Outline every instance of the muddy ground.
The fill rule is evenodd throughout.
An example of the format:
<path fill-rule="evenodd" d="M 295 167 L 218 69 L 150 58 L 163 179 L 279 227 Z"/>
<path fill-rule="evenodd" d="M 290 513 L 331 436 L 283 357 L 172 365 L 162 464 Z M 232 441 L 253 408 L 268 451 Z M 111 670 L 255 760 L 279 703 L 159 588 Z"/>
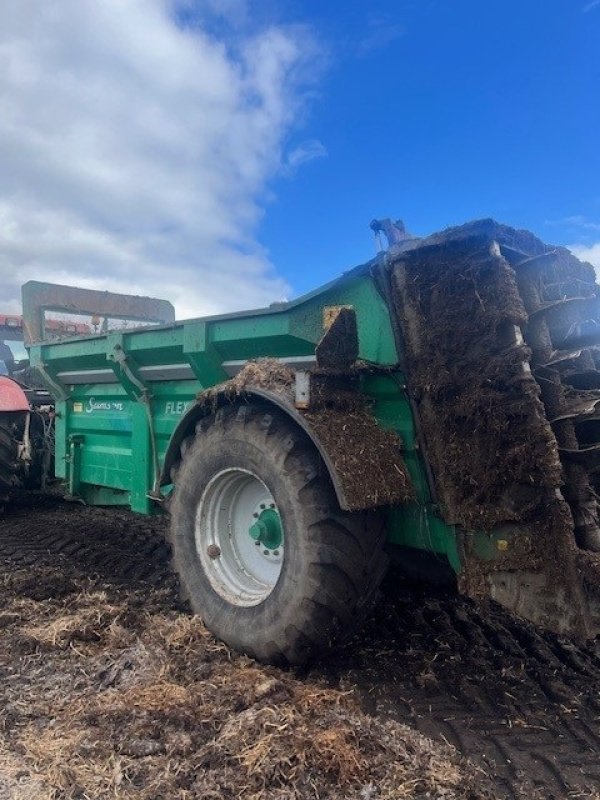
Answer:
<path fill-rule="evenodd" d="M 217 643 L 179 604 L 175 582 L 168 570 L 169 552 L 163 540 L 164 520 L 149 520 L 116 510 L 91 509 L 40 496 L 16 504 L 0 521 L 0 800 L 158 798 L 319 798 L 369 800 L 392 798 L 600 798 L 600 643 L 583 647 L 539 632 L 496 609 L 480 614 L 469 601 L 393 581 L 394 589 L 383 601 L 360 638 L 327 661 L 298 674 L 260 666 Z"/>

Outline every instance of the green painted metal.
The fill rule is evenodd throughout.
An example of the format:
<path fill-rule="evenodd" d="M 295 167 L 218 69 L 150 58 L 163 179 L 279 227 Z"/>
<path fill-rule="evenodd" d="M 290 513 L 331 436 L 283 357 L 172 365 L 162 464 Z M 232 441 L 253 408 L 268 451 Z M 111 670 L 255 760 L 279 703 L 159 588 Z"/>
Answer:
<path fill-rule="evenodd" d="M 370 376 L 363 381 L 362 390 L 374 399 L 373 410 L 380 425 L 399 434 L 403 443 L 403 456 L 416 491 L 417 502 L 388 510 L 388 538 L 393 543 L 438 554 L 447 558 L 452 568 L 458 573 L 461 566 L 457 547 L 455 530 L 442 520 L 432 499 L 424 462 L 417 440 L 414 420 L 407 393 L 405 375 L 399 370 L 388 375 Z"/>
<path fill-rule="evenodd" d="M 278 513 L 275 509 L 268 508 L 262 511 L 257 519 L 249 529 L 249 534 L 251 538 L 260 543 L 270 550 L 274 550 L 280 547 L 283 541 L 283 531 L 280 517 Z"/>
<path fill-rule="evenodd" d="M 389 540 L 393 543 L 433 553 L 446 558 L 452 569 L 458 573 L 461 565 L 455 530 L 446 524 L 436 512 L 436 508 L 430 504 L 424 505 L 412 503 L 407 505 L 390 509 L 388 513 L 388 522 Z"/>
<path fill-rule="evenodd" d="M 185 324 L 183 334 L 183 354 L 190 365 L 201 387 L 209 387 L 227 379 L 227 374 L 222 366 L 223 360 L 218 350 L 211 341 L 212 330 L 209 329 L 206 322 L 197 320 Z"/>
<path fill-rule="evenodd" d="M 312 356 L 324 330 L 325 310 L 331 306 L 352 306 L 356 312 L 360 359 L 384 367 L 386 372 L 363 377 L 361 390 L 372 399 L 373 413 L 382 426 L 397 431 L 403 440 L 405 461 L 416 489 L 416 503 L 388 510 L 389 541 L 444 556 L 456 571 L 461 568 L 454 529 L 443 522 L 431 497 L 425 462 L 420 447 L 394 335 L 391 314 L 374 274 L 379 265 L 378 259 L 295 301 L 260 310 L 184 321 L 168 325 L 38 344 L 30 348 L 31 363 L 44 371 L 57 397 L 56 471 L 88 504 L 127 505 L 144 515 L 157 510 L 158 480 L 168 444 L 180 418 L 199 392 L 227 379 L 227 362 L 239 362 L 258 357 L 290 358 Z M 274 548 L 281 544 L 281 524 L 263 512 L 248 534 Z M 169 378 L 174 369 L 186 377 Z"/>

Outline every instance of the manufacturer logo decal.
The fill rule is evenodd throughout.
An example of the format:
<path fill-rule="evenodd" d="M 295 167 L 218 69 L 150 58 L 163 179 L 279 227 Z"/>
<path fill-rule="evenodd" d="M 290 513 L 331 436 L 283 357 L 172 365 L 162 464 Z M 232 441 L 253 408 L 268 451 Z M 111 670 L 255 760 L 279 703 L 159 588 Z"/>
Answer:
<path fill-rule="evenodd" d="M 96 401 L 95 398 L 90 398 L 85 408 L 86 413 L 92 413 L 96 411 L 123 411 L 124 407 L 123 402 L 117 401 Z"/>

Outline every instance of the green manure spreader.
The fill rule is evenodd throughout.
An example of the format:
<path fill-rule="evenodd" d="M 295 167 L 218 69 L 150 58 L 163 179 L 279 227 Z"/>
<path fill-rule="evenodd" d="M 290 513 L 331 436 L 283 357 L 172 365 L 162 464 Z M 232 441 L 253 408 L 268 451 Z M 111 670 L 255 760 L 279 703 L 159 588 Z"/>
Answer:
<path fill-rule="evenodd" d="M 308 295 L 260 310 L 174 322 L 168 304 L 140 298 L 121 298 L 98 292 L 77 308 L 93 315 L 89 334 L 56 341 L 44 340 L 43 314 L 73 309 L 77 304 L 61 303 L 46 284 L 24 286 L 24 315 L 31 335 L 30 358 L 54 400 L 55 474 L 65 482 L 67 495 L 92 505 L 125 506 L 140 514 L 169 513 L 174 562 L 185 596 L 210 630 L 232 647 L 266 661 L 299 664 L 346 640 L 372 608 L 390 556 L 409 570 L 433 579 L 451 575 L 460 592 L 484 603 L 489 597 L 544 628 L 586 637 L 598 632 L 600 557 L 600 299 L 593 269 L 563 248 L 547 246 L 529 233 L 484 220 L 420 239 L 408 237 L 402 225 L 383 220 L 372 225 L 378 236 L 385 232 L 389 246 L 376 257 Z M 31 461 L 30 420 L 38 412 L 27 399 L 16 401 L 7 376 L 0 379 L 0 488 L 15 486 Z M 110 317 L 161 322 L 137 329 L 100 323 Z"/>

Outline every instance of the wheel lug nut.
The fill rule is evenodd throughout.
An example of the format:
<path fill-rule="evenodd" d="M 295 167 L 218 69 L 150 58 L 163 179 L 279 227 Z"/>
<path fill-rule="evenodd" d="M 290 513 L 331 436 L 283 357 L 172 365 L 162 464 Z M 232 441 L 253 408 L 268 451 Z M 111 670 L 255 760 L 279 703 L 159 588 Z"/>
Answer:
<path fill-rule="evenodd" d="M 261 545 L 261 543 L 258 539 L 256 542 L 255 540 L 255 545 L 258 547 L 262 546 Z"/>
<path fill-rule="evenodd" d="M 279 550 L 274 550 L 273 553 L 274 556 L 279 556 Z"/>
<path fill-rule="evenodd" d="M 270 508 L 274 509 L 275 508 L 275 504 L 273 503 L 271 503 L 270 506 Z"/>
<path fill-rule="evenodd" d="M 266 507 L 267 506 L 263 503 L 261 503 L 260 506 L 261 509 L 265 509 Z"/>
<path fill-rule="evenodd" d="M 256 511 L 253 515 L 254 518 L 258 518 L 259 516 L 259 515 Z"/>
<path fill-rule="evenodd" d="M 207 554 L 209 558 L 214 559 L 218 558 L 221 554 L 221 550 L 217 545 L 211 544 L 207 549 Z"/>
<path fill-rule="evenodd" d="M 266 557 L 267 556 L 270 554 L 270 551 L 268 550 L 264 550 L 263 553 Z"/>

